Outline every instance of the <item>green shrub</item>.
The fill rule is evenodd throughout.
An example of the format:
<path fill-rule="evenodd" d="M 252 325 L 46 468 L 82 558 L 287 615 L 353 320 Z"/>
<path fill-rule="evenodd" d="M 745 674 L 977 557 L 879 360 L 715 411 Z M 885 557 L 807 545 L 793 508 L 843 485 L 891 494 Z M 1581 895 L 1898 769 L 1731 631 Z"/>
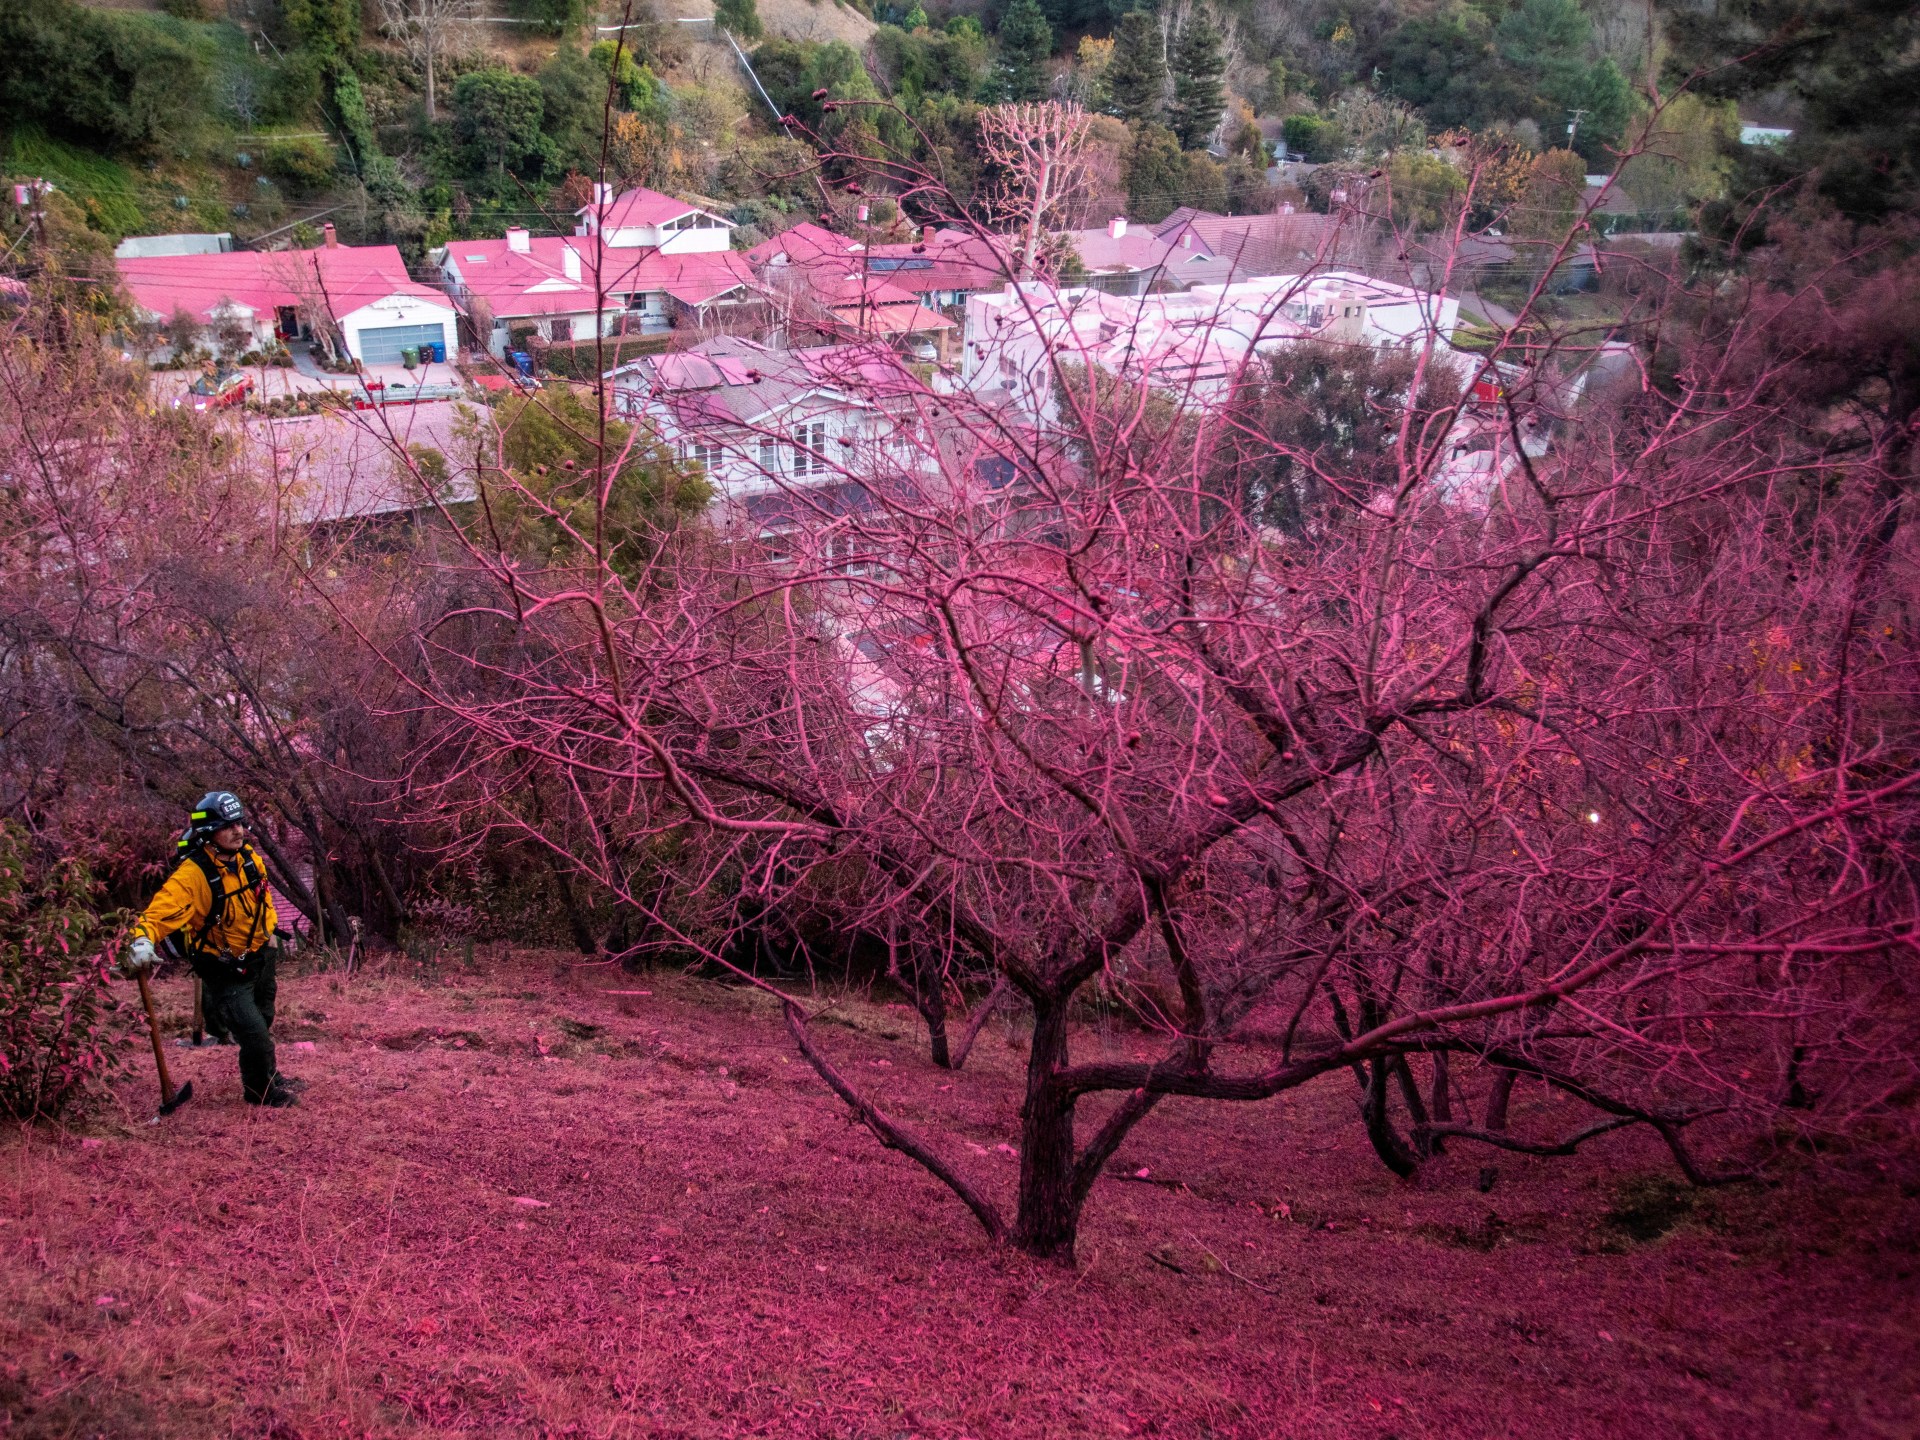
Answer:
<path fill-rule="evenodd" d="M 0 1112 L 21 1120 L 53 1120 L 102 1086 L 120 1061 L 119 1046 L 130 1030 L 130 1013 L 112 992 L 109 948 L 118 938 L 119 916 L 103 916 L 94 908 L 99 889 L 86 866 L 76 859 L 52 859 L 39 852 L 18 824 L 0 823 Z"/>
<path fill-rule="evenodd" d="M 297 137 L 268 141 L 261 164 L 268 174 L 285 183 L 297 194 L 307 194 L 323 189 L 335 176 L 335 157 L 331 147 L 317 138 Z"/>
<path fill-rule="evenodd" d="M 756 0 L 717 0 L 714 11 L 714 21 L 716 25 L 729 31 L 742 41 L 757 41 L 764 35 L 764 28 L 757 11 Z"/>
<path fill-rule="evenodd" d="M 1345 140 L 1338 126 L 1319 117 L 1301 114 L 1287 117 L 1283 129 L 1284 139 L 1289 150 L 1301 155 L 1310 163 L 1325 163 L 1335 159 L 1344 147 Z"/>
<path fill-rule="evenodd" d="M 510 0 L 509 8 L 516 17 L 534 22 L 548 33 L 556 35 L 565 34 L 578 29 L 586 22 L 591 9 L 585 0 Z"/>

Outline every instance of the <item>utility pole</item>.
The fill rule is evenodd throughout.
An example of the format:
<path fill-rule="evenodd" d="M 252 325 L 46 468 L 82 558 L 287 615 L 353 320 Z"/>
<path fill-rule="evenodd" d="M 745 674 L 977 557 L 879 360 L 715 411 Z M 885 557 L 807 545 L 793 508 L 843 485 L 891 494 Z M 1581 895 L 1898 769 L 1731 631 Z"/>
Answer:
<path fill-rule="evenodd" d="M 1574 144 L 1578 125 L 1589 111 L 1585 108 L 1575 108 L 1569 111 L 1569 123 L 1567 128 L 1568 138 L 1568 148 L 1572 149 Z"/>

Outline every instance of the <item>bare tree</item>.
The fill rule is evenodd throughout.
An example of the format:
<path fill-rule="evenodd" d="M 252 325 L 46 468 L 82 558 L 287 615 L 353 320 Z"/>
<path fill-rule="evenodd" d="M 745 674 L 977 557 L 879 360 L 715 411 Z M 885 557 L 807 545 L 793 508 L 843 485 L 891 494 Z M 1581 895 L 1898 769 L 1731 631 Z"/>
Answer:
<path fill-rule="evenodd" d="M 809 911 L 836 933 L 908 938 L 915 971 L 998 975 L 1032 1014 L 1013 1195 L 1000 1196 L 954 1147 L 890 1114 L 834 1061 L 799 995 L 774 989 L 796 1047 L 864 1126 L 946 1184 L 991 1235 L 1036 1256 L 1071 1260 L 1083 1205 L 1129 1135 L 1168 1096 L 1246 1103 L 1317 1083 L 1357 1085 L 1367 1138 L 1403 1174 L 1447 1139 L 1551 1155 L 1642 1125 L 1702 1184 L 1754 1174 L 1786 1138 L 1889 1123 L 1917 1080 L 1911 1016 L 1920 671 L 1903 608 L 1917 568 L 1906 517 L 1908 440 L 1785 409 L 1813 362 L 1778 349 L 1779 336 L 1822 334 L 1824 296 L 1729 296 L 1704 339 L 1662 334 L 1658 381 L 1635 384 L 1644 353 L 1519 326 L 1488 355 L 1456 359 L 1432 295 L 1402 299 L 1428 321 L 1384 346 L 1406 370 L 1336 384 L 1254 342 L 1314 343 L 1378 359 L 1352 308 L 1316 306 L 1302 276 L 1245 311 L 1157 325 L 1117 304 L 1076 311 L 1022 285 L 974 330 L 1018 363 L 936 392 L 872 346 L 818 362 L 875 417 L 844 436 L 746 426 L 770 485 L 695 526 L 634 511 L 637 426 L 612 444 L 611 416 L 661 414 L 671 383 L 602 400 L 574 430 L 602 438 L 560 485 L 504 468 L 478 519 L 457 526 L 462 613 L 421 626 L 397 673 L 436 719 L 414 750 L 408 793 L 542 845 L 679 946 L 746 972 L 745 949 L 805 949 Z M 1096 993 L 1129 1005 L 1156 1048 L 1098 1046 L 1073 1020 Z M 1506 1111 L 1516 1075 L 1588 1113 L 1566 1134 Z M 1553 243 L 1523 321 L 1583 234 L 1584 214 Z M 541 548 L 516 547 L 501 517 L 537 524 Z"/>
<path fill-rule="evenodd" d="M 996 104 L 980 111 L 978 148 L 995 170 L 986 199 L 994 215 L 1017 227 L 1018 276 L 1031 276 L 1044 237 L 1069 225 L 1071 212 L 1088 187 L 1091 171 L 1088 142 L 1092 123 L 1088 113 L 1078 107 L 1051 102 Z"/>
<path fill-rule="evenodd" d="M 380 23 L 382 32 L 398 40 L 423 73 L 426 118 L 430 121 L 437 119 L 436 68 L 441 59 L 470 45 L 476 13 L 474 0 L 380 0 Z"/>

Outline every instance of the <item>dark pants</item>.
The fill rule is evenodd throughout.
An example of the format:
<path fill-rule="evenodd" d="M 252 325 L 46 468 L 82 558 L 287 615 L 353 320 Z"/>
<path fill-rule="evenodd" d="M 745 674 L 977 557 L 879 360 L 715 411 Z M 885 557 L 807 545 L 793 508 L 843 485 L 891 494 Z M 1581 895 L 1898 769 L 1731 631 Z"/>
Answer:
<path fill-rule="evenodd" d="M 276 953 L 268 949 L 261 958 L 257 971 L 249 980 L 205 979 L 204 1006 L 208 1020 L 228 1032 L 239 1046 L 239 1066 L 246 1100 L 257 1103 L 265 1096 L 276 1077 L 275 1049 L 270 1034 L 276 999 Z"/>

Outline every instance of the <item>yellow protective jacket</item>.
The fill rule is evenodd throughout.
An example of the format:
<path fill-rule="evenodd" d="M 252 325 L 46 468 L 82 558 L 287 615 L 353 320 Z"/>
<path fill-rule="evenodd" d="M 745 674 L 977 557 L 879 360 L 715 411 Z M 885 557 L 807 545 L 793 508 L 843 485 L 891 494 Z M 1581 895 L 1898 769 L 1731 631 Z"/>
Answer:
<path fill-rule="evenodd" d="M 240 958 L 273 942 L 277 919 L 264 867 L 250 845 L 231 857 L 208 845 L 203 852 L 212 860 L 227 897 L 221 917 L 204 939 L 205 950 L 227 958 Z M 185 931 L 181 939 L 191 951 L 213 908 L 213 892 L 207 875 L 196 861 L 189 857 L 175 869 L 145 910 L 132 932 L 157 944 L 176 931 Z"/>

